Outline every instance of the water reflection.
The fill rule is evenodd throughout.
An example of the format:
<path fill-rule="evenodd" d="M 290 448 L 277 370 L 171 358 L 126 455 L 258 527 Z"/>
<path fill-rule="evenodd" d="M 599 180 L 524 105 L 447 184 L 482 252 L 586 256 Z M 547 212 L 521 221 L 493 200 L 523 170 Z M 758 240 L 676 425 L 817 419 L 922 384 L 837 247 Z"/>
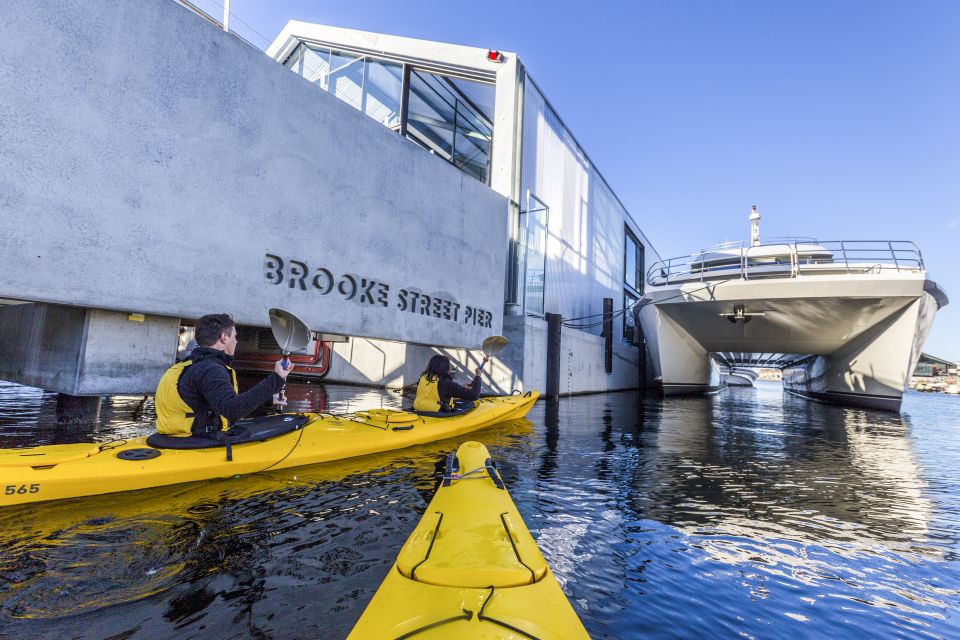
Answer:
<path fill-rule="evenodd" d="M 832 407 L 782 395 L 779 386 L 760 385 L 757 389 L 732 389 L 712 398 L 644 398 L 633 392 L 538 402 L 527 421 L 503 424 L 471 435 L 490 446 L 518 508 L 589 632 L 596 638 L 675 637 L 830 637 L 848 633 L 852 624 L 866 637 L 958 637 L 960 482 L 956 477 L 960 404 L 955 398 L 907 394 L 903 416 Z M 463 438 L 345 462 L 123 494 L 0 510 L 0 637 L 174 637 L 212 633 L 215 637 L 343 638 L 357 619 L 431 498 L 445 456 Z M 56 426 L 49 395 L 0 383 L 0 446 L 131 437 L 152 428 L 152 401 L 141 398 L 105 398 L 97 424 Z M 287 389 L 294 409 L 340 412 L 402 403 L 396 392 L 317 385 L 292 385 Z"/>
<path fill-rule="evenodd" d="M 930 500 L 923 495 L 924 485 L 907 435 L 908 425 L 900 416 L 820 405 L 788 396 L 775 406 L 754 402 L 755 390 L 729 389 L 724 403 L 710 398 L 687 398 L 656 407 L 658 461 L 653 474 L 640 474 L 635 480 L 650 493 L 646 515 L 699 535 L 718 531 L 751 539 L 772 534 L 783 541 L 824 544 L 839 553 L 865 552 L 874 544 L 906 542 L 905 550 L 914 550 L 925 537 L 932 508 Z"/>

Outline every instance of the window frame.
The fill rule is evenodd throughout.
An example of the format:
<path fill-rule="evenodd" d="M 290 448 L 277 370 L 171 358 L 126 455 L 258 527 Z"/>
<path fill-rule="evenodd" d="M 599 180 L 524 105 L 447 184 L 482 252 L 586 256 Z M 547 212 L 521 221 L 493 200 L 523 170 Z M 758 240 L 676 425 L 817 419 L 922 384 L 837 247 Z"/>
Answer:
<path fill-rule="evenodd" d="M 624 247 L 623 260 L 623 281 L 627 288 L 638 298 L 642 297 L 644 292 L 645 278 L 645 246 L 637 238 L 628 225 L 625 225 Z M 630 281 L 627 277 L 627 271 L 629 244 L 628 240 L 632 240 L 635 246 L 635 281 Z"/>

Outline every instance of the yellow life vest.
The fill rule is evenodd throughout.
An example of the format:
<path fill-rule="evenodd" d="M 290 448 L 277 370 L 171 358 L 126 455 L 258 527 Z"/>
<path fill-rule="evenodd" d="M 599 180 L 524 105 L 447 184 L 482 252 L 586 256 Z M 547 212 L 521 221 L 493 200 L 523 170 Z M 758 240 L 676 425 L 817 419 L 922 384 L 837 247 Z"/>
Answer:
<path fill-rule="evenodd" d="M 177 437 L 186 437 L 191 436 L 194 419 L 193 409 L 183 400 L 179 393 L 178 386 L 179 379 L 188 366 L 194 363 L 190 360 L 185 360 L 170 367 L 162 376 L 155 395 L 155 407 L 157 415 L 157 431 L 161 434 Z M 226 366 L 231 376 L 234 392 L 239 393 L 236 373 L 231 367 Z M 229 425 L 227 419 L 221 415 L 222 429 L 226 430 Z"/>
<path fill-rule="evenodd" d="M 430 381 L 426 375 L 422 375 L 419 380 L 414 403 L 414 410 L 420 411 L 441 412 L 440 398 L 438 385 L 439 381 L 439 376 Z M 453 409 L 453 397 L 448 400 L 448 409 Z"/>

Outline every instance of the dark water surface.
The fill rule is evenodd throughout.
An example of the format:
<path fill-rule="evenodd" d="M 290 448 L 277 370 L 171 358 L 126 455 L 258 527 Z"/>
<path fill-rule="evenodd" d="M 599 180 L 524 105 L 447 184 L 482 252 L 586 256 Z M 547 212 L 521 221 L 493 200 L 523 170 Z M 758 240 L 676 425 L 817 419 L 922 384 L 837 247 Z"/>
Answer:
<path fill-rule="evenodd" d="M 960 397 L 909 392 L 902 415 L 832 407 L 782 395 L 779 385 L 763 383 L 756 389 L 730 389 L 712 398 L 644 399 L 632 392 L 538 402 L 526 421 L 509 422 L 474 434 L 500 462 L 512 497 L 589 632 L 596 638 L 806 638 L 841 637 L 960 638 Z M 429 501 L 444 457 L 459 442 L 451 440 L 352 461 L 158 489 L 0 510 L 0 636 L 14 638 L 343 638 L 359 616 Z M 55 396 L 0 382 L 0 448 L 52 442 L 103 441 L 148 433 L 154 415 L 151 399 L 120 397 L 105 399 L 96 424 L 56 426 Z M 304 386 L 293 389 L 296 409 L 323 408 L 333 411 L 399 405 L 398 394 L 343 387 Z"/>

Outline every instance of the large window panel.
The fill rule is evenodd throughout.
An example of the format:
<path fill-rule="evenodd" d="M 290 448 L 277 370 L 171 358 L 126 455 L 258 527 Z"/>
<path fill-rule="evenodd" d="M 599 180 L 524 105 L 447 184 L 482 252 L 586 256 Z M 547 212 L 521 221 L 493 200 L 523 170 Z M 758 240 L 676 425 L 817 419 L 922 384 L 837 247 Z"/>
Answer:
<path fill-rule="evenodd" d="M 368 59 L 364 89 L 364 111 L 367 115 L 388 127 L 399 128 L 400 109 L 402 82 L 402 69 L 400 65 L 381 62 Z"/>
<path fill-rule="evenodd" d="M 525 312 L 531 315 L 543 316 L 545 311 L 545 303 L 546 247 L 548 232 L 549 214 L 549 208 L 532 194 L 528 194 L 526 211 L 521 213 L 521 224 L 526 228 L 524 249 L 525 257 L 525 279 L 524 286 Z"/>
<path fill-rule="evenodd" d="M 424 146 L 483 182 L 488 182 L 492 127 L 468 101 L 456 86 L 444 78 L 421 71 L 412 71 L 411 76 L 407 129 L 410 136 Z"/>
<path fill-rule="evenodd" d="M 317 84 L 326 90 L 327 88 L 328 75 L 330 70 L 330 53 L 328 50 L 308 48 L 304 47 L 303 56 L 303 65 L 301 75 L 310 82 Z"/>
<path fill-rule="evenodd" d="M 429 148 L 440 154 L 446 159 L 451 159 L 453 150 L 453 135 L 455 111 L 455 100 L 449 92 L 444 90 L 438 79 L 430 74 L 415 71 L 411 72 L 408 121 L 408 130 L 412 132 Z"/>
<path fill-rule="evenodd" d="M 299 44 L 283 65 L 300 75 L 302 75 L 302 69 L 301 65 L 304 49 L 306 48 L 303 44 Z"/>
<path fill-rule="evenodd" d="M 464 171 L 485 182 L 490 153 L 492 130 L 470 111 L 460 108 L 461 103 L 457 103 L 453 163 Z"/>
<path fill-rule="evenodd" d="M 335 52 L 331 53 L 328 90 L 342 100 L 360 110 L 362 109 L 362 103 L 364 84 L 364 59 L 346 54 Z"/>
<path fill-rule="evenodd" d="M 484 183 L 489 183 L 489 170 L 492 140 L 492 122 L 484 109 L 493 109 L 495 90 L 493 85 L 434 74 L 421 69 L 411 69 L 407 114 L 406 135 L 418 145 L 436 154 Z M 284 63 L 288 68 L 389 128 L 401 130 L 400 106 L 403 101 L 403 65 L 319 46 L 300 43 Z"/>
<path fill-rule="evenodd" d="M 625 227 L 625 232 L 624 277 L 624 282 L 636 292 L 642 294 L 643 290 L 645 269 L 644 264 L 644 248 L 629 229 Z"/>

